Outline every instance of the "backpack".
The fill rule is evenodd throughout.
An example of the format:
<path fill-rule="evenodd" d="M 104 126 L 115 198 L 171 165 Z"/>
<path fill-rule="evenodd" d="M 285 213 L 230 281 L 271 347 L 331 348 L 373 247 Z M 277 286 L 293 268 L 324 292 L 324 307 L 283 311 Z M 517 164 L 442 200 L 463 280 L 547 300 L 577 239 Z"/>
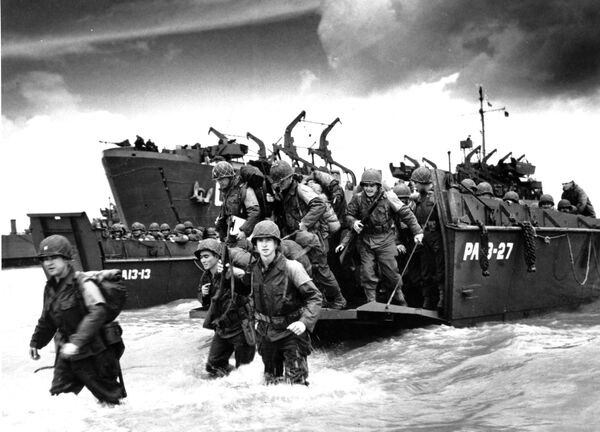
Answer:
<path fill-rule="evenodd" d="M 82 289 L 84 283 L 90 281 L 96 284 L 99 288 L 105 300 L 105 304 L 107 313 L 106 320 L 106 324 L 115 320 L 125 305 L 127 297 L 127 291 L 121 277 L 121 269 L 108 269 L 99 271 L 77 272 L 76 277 Z"/>

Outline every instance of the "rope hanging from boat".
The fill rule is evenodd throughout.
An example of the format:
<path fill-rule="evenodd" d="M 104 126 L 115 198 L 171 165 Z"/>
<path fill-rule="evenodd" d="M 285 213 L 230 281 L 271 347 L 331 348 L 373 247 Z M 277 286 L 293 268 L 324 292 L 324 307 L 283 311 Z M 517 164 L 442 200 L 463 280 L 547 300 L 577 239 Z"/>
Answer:
<path fill-rule="evenodd" d="M 490 274 L 489 269 L 489 260 L 488 256 L 489 252 L 489 240 L 487 228 L 483 222 L 478 219 L 476 222 L 480 229 L 480 233 L 479 262 L 480 267 L 482 271 L 482 275 L 487 278 Z"/>
<path fill-rule="evenodd" d="M 536 241 L 535 243 L 536 234 L 535 229 L 529 221 L 524 221 L 517 224 L 522 228 L 523 232 L 524 242 L 525 247 L 524 250 L 524 257 L 528 272 L 536 272 Z"/>
<path fill-rule="evenodd" d="M 573 256 L 572 247 L 569 236 L 567 234 L 567 240 L 569 248 L 570 259 L 571 267 L 574 279 L 579 285 L 584 286 L 588 278 L 590 267 L 591 250 L 592 244 L 592 236 L 590 235 L 588 246 L 587 258 L 587 262 L 585 276 L 584 280 L 581 283 L 578 279 L 575 273 L 574 257 Z"/>

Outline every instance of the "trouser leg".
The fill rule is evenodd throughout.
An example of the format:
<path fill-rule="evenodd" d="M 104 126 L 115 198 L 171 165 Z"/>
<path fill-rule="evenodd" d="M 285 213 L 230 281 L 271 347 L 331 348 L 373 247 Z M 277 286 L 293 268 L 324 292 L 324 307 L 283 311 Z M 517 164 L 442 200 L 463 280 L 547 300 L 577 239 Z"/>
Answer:
<path fill-rule="evenodd" d="M 270 341 L 262 335 L 258 334 L 257 337 L 257 347 L 258 351 L 261 356 L 264 366 L 264 376 L 266 384 L 271 384 L 277 382 L 277 380 L 283 376 L 283 356 L 278 347 L 277 342 Z"/>
<path fill-rule="evenodd" d="M 395 288 L 394 299 L 399 305 L 407 305 L 402 292 L 402 280 L 398 271 L 397 260 L 396 262 L 397 251 L 395 244 L 390 242 L 376 250 L 376 254 L 377 262 L 379 266 L 380 276 L 386 285 L 388 297 Z"/>
<path fill-rule="evenodd" d="M 359 249 L 361 263 L 360 276 L 361 285 L 363 288 L 368 302 L 376 301 L 376 290 L 379 279 L 376 273 L 375 265 L 376 265 L 375 259 L 376 259 L 375 255 L 372 249 L 365 244 L 361 244 Z"/>
<path fill-rule="evenodd" d="M 125 390 L 123 384 L 119 382 L 120 366 L 117 354 L 113 348 L 109 347 L 97 355 L 88 358 L 71 362 L 73 371 L 79 381 L 85 385 L 98 400 L 114 404 L 118 404 L 121 398 L 125 397 Z"/>
<path fill-rule="evenodd" d="M 247 343 L 243 333 L 241 333 L 232 338 L 232 342 L 234 346 L 234 355 L 236 364 L 236 368 L 240 367 L 241 365 L 248 364 L 252 362 L 254 358 L 256 349 L 254 345 L 250 345 Z"/>
<path fill-rule="evenodd" d="M 230 373 L 233 368 L 229 363 L 229 359 L 234 351 L 234 345 L 227 339 L 222 338 L 215 332 L 210 347 L 206 367 L 206 371 L 212 375 L 218 377 L 224 376 Z"/>
<path fill-rule="evenodd" d="M 53 395 L 57 395 L 61 393 L 69 393 L 71 392 L 77 394 L 83 389 L 83 383 L 78 380 L 72 369 L 72 362 L 57 356 L 54 367 L 52 384 L 49 392 Z"/>
<path fill-rule="evenodd" d="M 300 335 L 291 335 L 281 340 L 281 348 L 283 352 L 284 362 L 284 377 L 286 382 L 293 384 L 308 384 L 306 380 L 308 377 L 308 366 L 307 357 L 310 353 L 311 348 L 310 337 L 306 331 Z"/>
<path fill-rule="evenodd" d="M 346 301 L 342 294 L 338 283 L 327 263 L 327 255 L 320 253 L 311 254 L 311 260 L 313 275 L 313 277 L 315 284 L 321 291 L 328 307 L 332 307 L 338 309 L 345 307 Z"/>

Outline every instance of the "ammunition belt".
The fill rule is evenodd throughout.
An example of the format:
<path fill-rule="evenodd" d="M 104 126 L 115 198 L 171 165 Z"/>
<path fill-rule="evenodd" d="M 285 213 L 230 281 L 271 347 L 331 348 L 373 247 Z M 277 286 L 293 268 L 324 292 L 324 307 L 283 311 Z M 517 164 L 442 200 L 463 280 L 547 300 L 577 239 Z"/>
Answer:
<path fill-rule="evenodd" d="M 298 320 L 302 315 L 301 310 L 298 310 L 286 315 L 276 316 L 268 316 L 256 311 L 254 313 L 256 320 L 260 321 L 265 322 L 273 326 L 277 330 L 282 330 L 286 329 L 288 325 Z"/>

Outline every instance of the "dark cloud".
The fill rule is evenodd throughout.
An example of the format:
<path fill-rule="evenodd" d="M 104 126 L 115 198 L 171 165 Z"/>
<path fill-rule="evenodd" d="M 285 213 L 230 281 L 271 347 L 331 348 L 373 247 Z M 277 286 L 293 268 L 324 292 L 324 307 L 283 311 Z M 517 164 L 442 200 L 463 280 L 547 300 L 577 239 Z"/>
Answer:
<path fill-rule="evenodd" d="M 409 0 L 358 2 L 333 0 L 324 2 L 319 32 L 332 66 L 347 87 L 366 92 L 383 90 L 398 83 L 406 85 L 432 81 L 454 73 L 461 73 L 451 88 L 461 95 L 472 97 L 476 85 L 480 83 L 492 88 L 501 89 L 504 96 L 516 99 L 555 97 L 583 97 L 598 94 L 600 83 L 600 3 L 596 0 L 563 1 L 541 0 L 441 0 L 419 1 Z"/>

